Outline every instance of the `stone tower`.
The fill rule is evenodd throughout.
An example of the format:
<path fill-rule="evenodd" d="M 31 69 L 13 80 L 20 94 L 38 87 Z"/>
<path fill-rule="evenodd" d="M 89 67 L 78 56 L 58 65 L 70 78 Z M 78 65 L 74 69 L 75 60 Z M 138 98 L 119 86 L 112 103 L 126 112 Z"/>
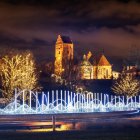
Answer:
<path fill-rule="evenodd" d="M 62 73 L 64 77 L 66 77 L 70 76 L 71 67 L 73 58 L 73 43 L 71 39 L 69 38 L 71 37 L 65 36 L 58 35 L 58 36 L 55 46 L 55 60 L 54 69 L 54 73 L 59 76 L 62 76 Z"/>

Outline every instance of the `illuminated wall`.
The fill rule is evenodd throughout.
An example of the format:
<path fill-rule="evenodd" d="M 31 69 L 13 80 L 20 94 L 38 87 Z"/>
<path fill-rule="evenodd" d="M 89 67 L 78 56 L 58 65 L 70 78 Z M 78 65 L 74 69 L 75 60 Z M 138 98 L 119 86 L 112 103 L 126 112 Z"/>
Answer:
<path fill-rule="evenodd" d="M 98 65 L 93 66 L 94 73 L 94 77 L 93 75 L 94 79 L 111 79 L 112 77 L 112 66 L 104 55 L 102 55 L 98 63 L 96 64 Z"/>
<path fill-rule="evenodd" d="M 84 54 L 83 59 L 79 65 L 79 73 L 78 78 L 81 79 L 93 79 L 93 67 L 91 63 L 90 63 L 86 57 L 86 54 L 85 56 Z"/>
<path fill-rule="evenodd" d="M 70 68 L 70 64 L 73 59 L 73 44 L 70 38 L 66 36 L 64 36 L 58 35 L 58 36 L 55 46 L 55 62 L 54 67 L 55 65 L 54 73 L 59 76 L 63 75 L 61 74 L 64 73 L 68 72 Z"/>
<path fill-rule="evenodd" d="M 81 79 L 111 79 L 112 77 L 112 66 L 108 61 L 104 55 L 102 55 L 98 63 L 93 65 L 88 61 L 90 60 L 88 60 L 86 55 L 83 56 L 83 60 L 80 64 L 79 67 L 78 78 Z"/>

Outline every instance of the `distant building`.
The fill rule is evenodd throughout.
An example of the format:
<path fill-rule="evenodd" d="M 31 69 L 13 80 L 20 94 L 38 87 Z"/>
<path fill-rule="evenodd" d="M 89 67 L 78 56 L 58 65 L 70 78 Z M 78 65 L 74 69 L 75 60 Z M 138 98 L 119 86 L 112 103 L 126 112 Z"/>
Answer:
<path fill-rule="evenodd" d="M 83 60 L 80 63 L 78 67 L 79 67 L 78 78 L 79 79 L 112 79 L 112 66 L 109 62 L 104 55 L 101 56 L 98 62 L 95 62 L 95 60 L 94 60 L 94 64 L 92 65 L 89 60 L 89 58 L 90 58 L 92 54 L 89 52 L 88 54 L 83 56 Z"/>
<path fill-rule="evenodd" d="M 79 68 L 78 71 L 78 79 L 93 79 L 93 66 L 89 61 L 86 56 L 85 54 L 83 57 L 83 59 L 80 63 L 78 67 Z"/>
<path fill-rule="evenodd" d="M 140 61 L 139 61 L 140 59 L 140 55 L 139 51 L 140 53 L 138 46 L 134 45 L 133 44 L 130 48 L 129 53 L 128 51 L 128 56 L 126 58 L 125 60 L 124 58 L 123 67 L 122 73 L 125 74 L 133 76 L 140 76 Z"/>
<path fill-rule="evenodd" d="M 136 66 L 128 66 L 124 67 L 124 68 L 122 72 L 124 74 L 132 76 L 140 76 L 140 69 Z"/>
<path fill-rule="evenodd" d="M 73 47 L 73 43 L 69 36 L 64 36 L 58 35 L 58 37 L 55 46 L 55 55 L 54 70 L 54 74 L 58 76 L 62 77 L 66 79 L 72 77 L 73 73 L 72 73 L 75 68 L 74 68 L 73 63 L 74 52 Z M 78 79 L 112 79 L 114 74 L 115 79 L 116 78 L 117 78 L 119 74 L 117 73 L 112 73 L 112 66 L 107 59 L 103 53 L 98 62 L 95 60 L 94 59 L 94 64 L 90 64 L 92 63 L 88 60 L 91 58 L 92 54 L 90 51 L 87 55 L 84 55 L 83 59 L 78 66 L 78 68 L 76 68 L 78 70 L 77 75 Z"/>
<path fill-rule="evenodd" d="M 62 76 L 63 73 L 65 76 L 70 74 L 70 70 L 73 58 L 73 43 L 71 39 L 69 38 L 71 37 L 65 36 L 58 35 L 58 36 L 55 46 L 55 60 L 54 69 L 54 73 L 59 76 Z"/>
<path fill-rule="evenodd" d="M 99 60 L 96 64 L 94 64 L 93 68 L 94 74 L 93 78 L 96 79 L 112 79 L 112 66 L 109 62 L 105 56 L 105 55 L 102 54 L 102 55 Z"/>

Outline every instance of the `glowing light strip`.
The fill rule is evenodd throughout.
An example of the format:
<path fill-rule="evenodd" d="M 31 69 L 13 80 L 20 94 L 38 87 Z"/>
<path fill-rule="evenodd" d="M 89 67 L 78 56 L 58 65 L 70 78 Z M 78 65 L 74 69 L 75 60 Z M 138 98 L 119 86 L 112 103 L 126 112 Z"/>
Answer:
<path fill-rule="evenodd" d="M 46 114 L 65 113 L 77 113 L 96 112 L 103 112 L 122 111 L 127 111 L 134 110 L 140 108 L 140 96 L 131 97 L 117 96 L 110 96 L 106 94 L 95 93 L 91 93 L 91 92 L 84 95 L 80 93 L 74 93 L 67 91 L 57 91 L 47 92 L 46 95 L 43 91 L 42 94 L 41 103 L 39 100 L 38 94 L 37 92 L 29 91 L 29 103 L 26 103 L 24 95 L 25 95 L 25 90 L 21 91 L 17 93 L 17 90 L 15 90 L 15 95 L 14 100 L 13 102 L 8 104 L 4 109 L 0 109 L 0 114 Z M 21 103 L 20 105 L 19 101 L 20 99 Z M 34 98 L 36 100 L 31 100 Z"/>

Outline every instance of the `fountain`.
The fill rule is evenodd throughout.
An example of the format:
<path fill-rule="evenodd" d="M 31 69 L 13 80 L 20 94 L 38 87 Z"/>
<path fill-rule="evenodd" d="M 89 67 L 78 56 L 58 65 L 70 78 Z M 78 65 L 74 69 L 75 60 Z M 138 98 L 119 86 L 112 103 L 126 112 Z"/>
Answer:
<path fill-rule="evenodd" d="M 47 114 L 68 113 L 78 113 L 99 112 L 103 112 L 124 111 L 128 111 L 135 110 L 139 108 L 140 108 L 140 96 L 130 97 L 107 95 L 109 94 L 95 93 L 88 92 L 87 94 L 75 93 L 68 91 L 58 91 L 58 90 L 45 93 L 44 92 L 38 93 L 39 92 L 28 91 L 29 98 L 28 103 L 25 100 L 25 93 L 28 90 L 24 90 L 19 92 L 15 89 L 15 96 L 13 102 L 9 103 L 6 107 L 2 109 L 2 107 L 0 110 L 0 114 L 4 115 L 7 114 L 11 115 L 12 114 Z"/>

